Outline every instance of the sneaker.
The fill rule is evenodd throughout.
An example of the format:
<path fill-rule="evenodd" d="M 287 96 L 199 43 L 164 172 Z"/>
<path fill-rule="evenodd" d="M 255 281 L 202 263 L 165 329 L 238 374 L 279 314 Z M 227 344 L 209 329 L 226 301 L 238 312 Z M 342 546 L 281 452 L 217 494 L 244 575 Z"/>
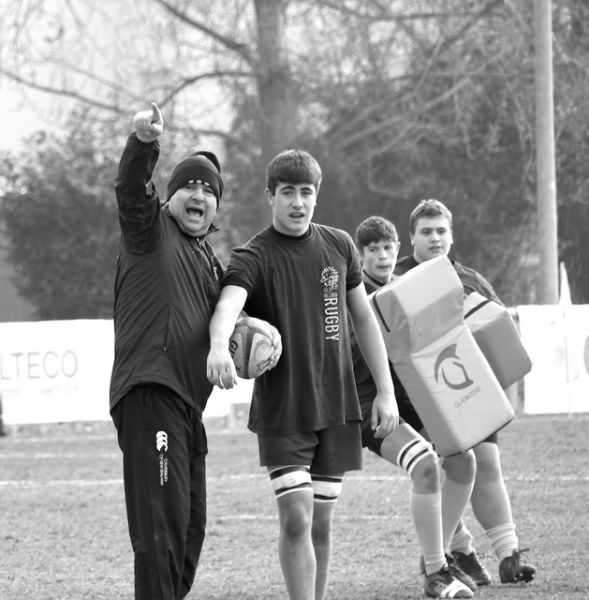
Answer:
<path fill-rule="evenodd" d="M 491 584 L 492 580 L 488 572 L 478 559 L 477 555 L 474 551 L 469 554 L 467 554 L 457 551 L 452 551 L 452 554 L 454 561 L 462 571 L 471 577 L 479 587 Z"/>
<path fill-rule="evenodd" d="M 530 549 L 526 548 L 521 550 L 517 549 L 513 550 L 512 555 L 504 558 L 499 565 L 499 572 L 501 583 L 529 582 L 535 577 L 536 571 L 535 567 L 524 562 L 521 556 L 522 553 L 527 551 Z"/>
<path fill-rule="evenodd" d="M 451 555 L 446 554 L 446 558 L 448 566 L 449 571 L 453 577 L 469 588 L 474 591 L 478 588 L 477 584 L 472 577 L 463 571 Z"/>
<path fill-rule="evenodd" d="M 441 570 L 430 575 L 425 575 L 424 591 L 425 595 L 430 598 L 473 598 L 473 592 L 465 585 L 452 576 L 447 566 L 444 566 Z"/>

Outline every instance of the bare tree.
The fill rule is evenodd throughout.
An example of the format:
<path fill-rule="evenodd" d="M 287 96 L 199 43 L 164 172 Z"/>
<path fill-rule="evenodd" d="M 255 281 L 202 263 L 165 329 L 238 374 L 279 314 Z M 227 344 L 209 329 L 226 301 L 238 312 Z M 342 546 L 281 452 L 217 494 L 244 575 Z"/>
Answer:
<path fill-rule="evenodd" d="M 227 245 L 240 242 L 265 222 L 262 194 L 264 165 L 271 156 L 287 145 L 305 144 L 318 154 L 327 172 L 318 215 L 350 230 L 366 211 L 387 213 L 404 225 L 408 207 L 423 194 L 440 194 L 457 208 L 461 245 L 490 276 L 521 301 L 533 285 L 528 241 L 534 234 L 533 194 L 534 160 L 533 113 L 533 49 L 530 44 L 530 4 L 512 0 L 413 0 L 226 0 L 222 2 L 166 0 L 51 0 L 19 0 L 0 7 L 0 79 L 42 95 L 40 110 L 48 110 L 52 119 L 59 121 L 75 102 L 90 106 L 95 119 L 119 123 L 151 99 L 164 106 L 169 132 L 165 143 L 214 143 L 227 155 L 227 201 L 232 207 L 233 222 L 224 216 Z M 568 0 L 555 8 L 557 119 L 558 139 L 574 141 L 575 149 L 585 148 L 583 86 L 587 86 L 586 0 Z M 586 202 L 576 190 L 583 189 L 585 178 L 578 160 L 559 163 L 560 172 L 576 183 L 563 187 L 578 206 Z M 569 216 L 563 239 L 571 253 L 581 236 L 571 230 L 579 220 Z M 468 225 L 482 222 L 482 244 Z M 581 275 L 583 261 L 577 257 L 575 271 Z M 511 259 L 522 253 L 522 263 Z"/>

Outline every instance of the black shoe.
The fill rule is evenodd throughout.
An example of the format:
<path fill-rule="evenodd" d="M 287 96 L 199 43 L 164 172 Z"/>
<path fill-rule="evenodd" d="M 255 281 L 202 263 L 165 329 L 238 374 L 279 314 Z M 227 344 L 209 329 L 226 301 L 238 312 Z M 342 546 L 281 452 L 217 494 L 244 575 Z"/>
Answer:
<path fill-rule="evenodd" d="M 517 549 L 513 550 L 512 555 L 504 558 L 499 565 L 499 572 L 501 583 L 529 582 L 534 579 L 536 572 L 536 568 L 533 566 L 525 563 L 520 555 L 530 549 L 526 548 L 521 550 Z"/>
<path fill-rule="evenodd" d="M 441 570 L 430 575 L 425 575 L 424 590 L 425 595 L 430 598 L 473 598 L 473 593 L 470 589 L 451 574 L 447 564 Z"/>
<path fill-rule="evenodd" d="M 454 559 L 453 555 L 445 554 L 448 566 L 449 571 L 452 576 L 472 590 L 472 591 L 476 591 L 478 587 L 476 583 L 472 577 L 463 571 Z"/>
<path fill-rule="evenodd" d="M 479 587 L 491 584 L 492 582 L 491 578 L 488 572 L 480 562 L 477 555 L 474 551 L 469 554 L 467 554 L 457 551 L 451 551 L 455 562 L 461 570 L 472 578 Z"/>

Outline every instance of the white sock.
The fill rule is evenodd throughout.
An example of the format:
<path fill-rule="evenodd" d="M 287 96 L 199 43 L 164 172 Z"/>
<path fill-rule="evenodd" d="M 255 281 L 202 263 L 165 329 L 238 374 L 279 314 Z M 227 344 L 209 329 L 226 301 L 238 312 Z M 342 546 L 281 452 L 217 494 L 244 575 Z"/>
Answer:
<path fill-rule="evenodd" d="M 451 541 L 450 550 L 460 552 L 468 555 L 472 553 L 474 549 L 473 546 L 473 536 L 465 525 L 463 520 L 461 521 Z"/>
<path fill-rule="evenodd" d="M 494 552 L 500 561 L 504 558 L 512 555 L 513 551 L 518 548 L 519 542 L 515 532 L 516 525 L 512 523 L 506 523 L 487 530 L 485 531 L 492 545 Z"/>
<path fill-rule="evenodd" d="M 442 515 L 444 550 L 449 549 L 451 541 L 458 526 L 461 520 L 466 507 L 470 499 L 473 486 L 473 482 L 466 484 L 455 482 L 446 476 L 443 481 L 441 486 L 442 498 Z"/>

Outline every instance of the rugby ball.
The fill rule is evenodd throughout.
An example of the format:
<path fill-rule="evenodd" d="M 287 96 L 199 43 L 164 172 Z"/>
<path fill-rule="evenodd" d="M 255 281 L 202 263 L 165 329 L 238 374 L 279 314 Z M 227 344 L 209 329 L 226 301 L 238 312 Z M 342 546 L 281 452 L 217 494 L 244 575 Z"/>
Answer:
<path fill-rule="evenodd" d="M 247 379 L 251 379 L 261 376 L 270 366 L 270 359 L 274 351 L 270 338 L 256 328 L 252 327 L 247 324 L 247 319 L 244 319 L 235 329 L 230 338 L 229 345 L 229 350 L 236 368 L 237 374 L 240 378 Z"/>

